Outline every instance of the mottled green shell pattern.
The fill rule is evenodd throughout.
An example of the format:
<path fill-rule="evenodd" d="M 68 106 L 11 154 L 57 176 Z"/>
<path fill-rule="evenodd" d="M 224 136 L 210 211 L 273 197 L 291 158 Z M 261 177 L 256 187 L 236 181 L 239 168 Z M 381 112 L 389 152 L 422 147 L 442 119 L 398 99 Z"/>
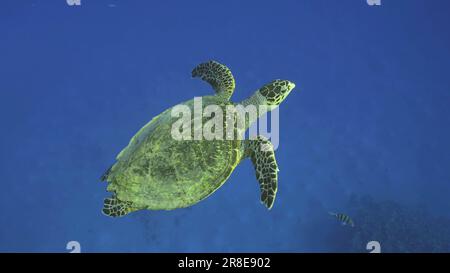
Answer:
<path fill-rule="evenodd" d="M 132 139 L 127 147 L 118 155 L 116 164 L 114 164 L 106 175 L 106 179 L 109 183 L 108 191 L 115 193 L 117 198 L 124 202 L 131 202 L 135 209 L 167 210 L 191 206 L 209 196 L 223 184 L 240 161 L 243 151 L 241 140 L 214 140 L 208 141 L 196 140 L 180 141 L 173 138 L 171 132 L 173 123 L 180 117 L 172 117 L 170 108 L 143 127 Z M 225 106 L 231 102 L 221 100 L 216 96 L 204 96 L 203 101 L 203 107 L 213 104 L 222 106 L 225 117 L 226 110 Z M 189 107 L 193 111 L 193 99 L 182 104 Z"/>

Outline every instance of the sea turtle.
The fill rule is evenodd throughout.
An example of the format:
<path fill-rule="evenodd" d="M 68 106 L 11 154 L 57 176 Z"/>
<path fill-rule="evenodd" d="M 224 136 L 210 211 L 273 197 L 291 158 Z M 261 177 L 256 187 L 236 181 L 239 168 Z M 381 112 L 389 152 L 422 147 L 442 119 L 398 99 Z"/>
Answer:
<path fill-rule="evenodd" d="M 273 146 L 267 138 L 259 136 L 253 139 L 244 139 L 239 137 L 205 140 L 180 140 L 173 137 L 174 123 L 181 119 L 174 115 L 172 107 L 155 117 L 132 138 L 128 146 L 119 153 L 114 164 L 105 173 L 100 179 L 109 182 L 107 189 L 113 195 L 104 200 L 103 214 L 114 217 L 122 216 L 131 212 L 144 209 L 153 210 L 169 210 L 191 206 L 206 198 L 223 185 L 237 165 L 246 158 L 250 158 L 253 163 L 261 192 L 261 201 L 268 209 L 272 208 L 277 190 L 277 178 L 278 168 L 275 158 Z M 209 61 L 196 66 L 192 72 L 192 77 L 199 77 L 210 84 L 215 91 L 215 95 L 201 97 L 202 109 L 211 105 L 216 105 L 225 113 L 234 109 L 235 104 L 229 100 L 235 88 L 235 81 L 231 72 L 226 66 L 215 61 Z M 274 80 L 256 91 L 252 96 L 239 104 L 243 106 L 266 106 L 266 110 L 260 110 L 254 118 L 247 116 L 244 126 L 224 122 L 224 129 L 232 126 L 232 133 L 241 136 L 259 116 L 277 107 L 296 85 L 288 80 Z M 195 99 L 179 104 L 195 111 Z M 204 116 L 200 114 L 200 118 L 204 123 L 211 119 Z M 187 120 L 195 125 L 195 114 Z"/>

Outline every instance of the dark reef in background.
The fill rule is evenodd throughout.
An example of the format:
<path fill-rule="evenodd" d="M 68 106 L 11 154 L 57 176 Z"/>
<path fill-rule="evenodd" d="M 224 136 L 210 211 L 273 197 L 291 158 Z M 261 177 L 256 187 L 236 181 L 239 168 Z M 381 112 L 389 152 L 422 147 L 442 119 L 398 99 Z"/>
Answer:
<path fill-rule="evenodd" d="M 435 217 L 424 209 L 405 206 L 393 201 L 375 201 L 371 196 L 352 196 L 349 201 L 349 210 L 355 222 L 355 226 L 353 230 L 345 228 L 343 229 L 335 229 L 329 234 L 330 240 L 334 240 L 337 244 L 335 250 L 341 252 L 370 252 L 364 248 L 369 241 L 378 241 L 381 245 L 381 252 L 398 252 L 402 253 L 425 252 L 450 252 L 450 218 Z"/>

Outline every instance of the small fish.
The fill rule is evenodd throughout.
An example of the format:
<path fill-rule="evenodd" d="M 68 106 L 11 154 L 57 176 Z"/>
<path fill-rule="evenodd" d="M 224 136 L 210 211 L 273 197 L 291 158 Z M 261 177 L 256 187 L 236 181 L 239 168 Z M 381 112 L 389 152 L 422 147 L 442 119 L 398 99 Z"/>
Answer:
<path fill-rule="evenodd" d="M 329 212 L 329 214 L 339 220 L 342 224 L 343 225 L 348 225 L 352 227 L 354 227 L 354 223 L 352 219 L 347 215 L 340 213 Z"/>

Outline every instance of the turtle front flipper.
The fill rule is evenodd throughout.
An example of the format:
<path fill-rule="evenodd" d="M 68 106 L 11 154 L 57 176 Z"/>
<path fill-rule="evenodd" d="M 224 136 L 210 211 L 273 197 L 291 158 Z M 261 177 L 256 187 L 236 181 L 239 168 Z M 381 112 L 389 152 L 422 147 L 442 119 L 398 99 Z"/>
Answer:
<path fill-rule="evenodd" d="M 266 138 L 262 136 L 258 136 L 256 140 L 246 140 L 244 144 L 245 146 L 245 157 L 250 157 L 256 172 L 256 177 L 260 185 L 261 195 L 261 202 L 269 209 L 273 208 L 272 207 L 276 196 L 278 180 L 277 174 L 279 170 L 276 161 L 272 143 Z"/>
<path fill-rule="evenodd" d="M 192 73 L 192 77 L 199 77 L 210 84 L 218 95 L 223 97 L 227 100 L 231 97 L 235 88 L 235 81 L 230 69 L 226 67 L 226 66 L 215 61 L 209 61 L 204 63 L 200 64 L 193 69 Z"/>
<path fill-rule="evenodd" d="M 112 197 L 104 199 L 104 206 L 102 212 L 106 215 L 112 217 L 120 217 L 125 215 L 131 212 L 138 210 L 138 208 L 134 207 L 131 202 L 122 201 L 118 199 L 114 194 Z"/>

